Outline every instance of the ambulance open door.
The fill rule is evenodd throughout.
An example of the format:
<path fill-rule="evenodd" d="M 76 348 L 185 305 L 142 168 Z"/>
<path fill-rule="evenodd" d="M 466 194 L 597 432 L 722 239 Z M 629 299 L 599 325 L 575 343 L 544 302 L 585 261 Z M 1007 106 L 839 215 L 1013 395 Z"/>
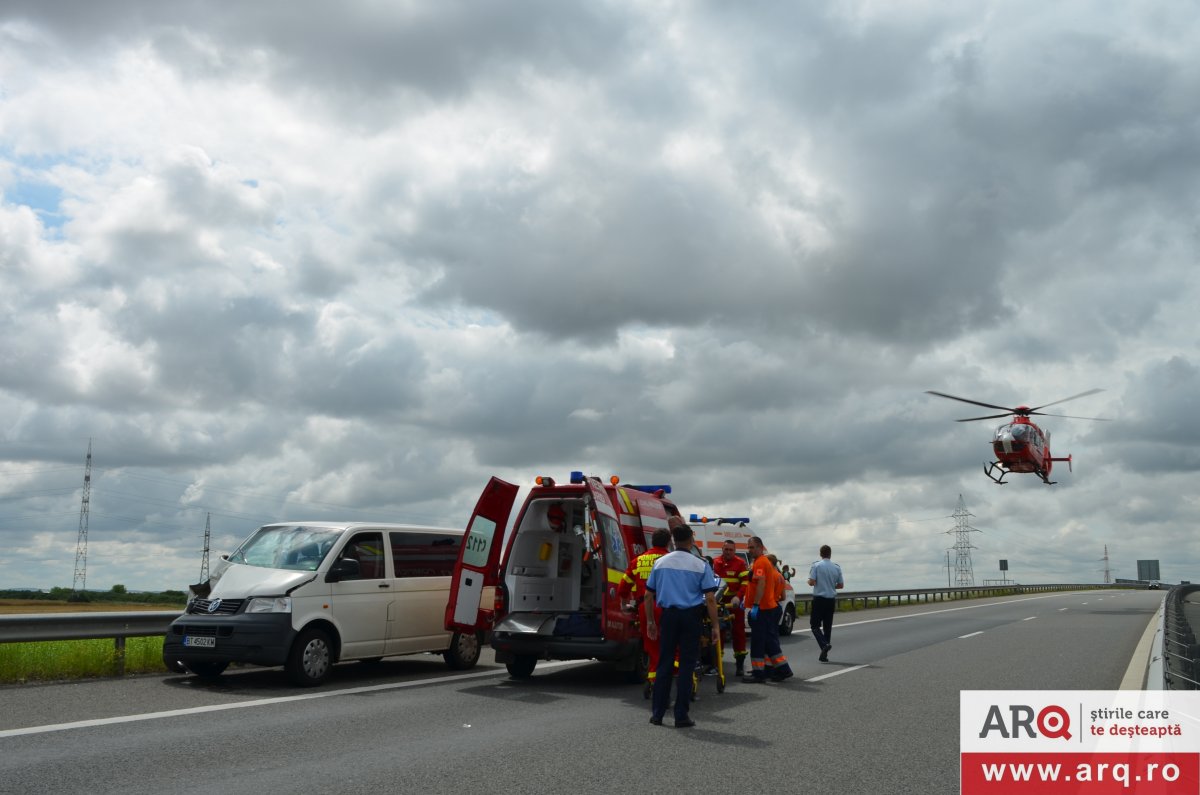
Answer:
<path fill-rule="evenodd" d="M 500 582 L 499 562 L 503 549 L 504 534 L 518 490 L 517 486 L 492 477 L 477 502 L 461 546 L 452 579 L 450 593 L 445 615 L 445 629 L 452 631 L 477 631 L 487 629 L 492 615 L 492 605 L 480 605 L 485 588 L 495 588 Z"/>

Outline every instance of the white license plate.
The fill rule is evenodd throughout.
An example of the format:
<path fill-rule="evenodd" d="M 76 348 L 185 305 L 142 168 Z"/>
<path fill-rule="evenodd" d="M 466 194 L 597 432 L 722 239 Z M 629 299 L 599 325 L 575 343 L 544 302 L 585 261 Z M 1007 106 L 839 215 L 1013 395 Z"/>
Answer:
<path fill-rule="evenodd" d="M 189 647 L 204 647 L 215 648 L 216 644 L 216 638 L 203 636 L 185 636 L 183 640 L 183 645 Z"/>

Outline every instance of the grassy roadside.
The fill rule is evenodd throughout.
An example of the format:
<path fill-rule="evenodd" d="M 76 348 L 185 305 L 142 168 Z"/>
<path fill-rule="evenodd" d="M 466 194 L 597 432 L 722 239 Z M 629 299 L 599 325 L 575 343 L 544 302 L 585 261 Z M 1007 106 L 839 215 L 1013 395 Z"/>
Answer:
<path fill-rule="evenodd" d="M 111 676 L 116 667 L 116 645 L 112 639 L 18 643 L 0 643 L 0 684 L 17 684 Z M 102 602 L 74 603 L 40 600 L 0 599 L 0 615 L 90 612 L 181 611 L 184 605 Z M 163 637 L 130 637 L 126 641 L 124 666 L 126 673 L 165 673 L 166 669 L 161 660 Z"/>

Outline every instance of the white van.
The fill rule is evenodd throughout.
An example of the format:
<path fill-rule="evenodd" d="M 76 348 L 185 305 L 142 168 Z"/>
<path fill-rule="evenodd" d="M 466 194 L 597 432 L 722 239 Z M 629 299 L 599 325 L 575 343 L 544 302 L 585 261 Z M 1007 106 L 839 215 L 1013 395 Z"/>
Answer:
<path fill-rule="evenodd" d="M 287 522 L 260 527 L 217 566 L 212 577 L 189 602 L 185 613 L 171 624 L 164 639 L 163 658 L 168 669 L 214 679 L 232 662 L 285 667 L 290 680 L 303 687 L 322 683 L 334 662 L 346 660 L 377 661 L 386 656 L 428 652 L 440 653 L 453 670 L 473 667 L 480 655 L 481 634 L 443 629 L 452 573 L 461 547 L 464 530 L 389 524 L 314 522 Z"/>

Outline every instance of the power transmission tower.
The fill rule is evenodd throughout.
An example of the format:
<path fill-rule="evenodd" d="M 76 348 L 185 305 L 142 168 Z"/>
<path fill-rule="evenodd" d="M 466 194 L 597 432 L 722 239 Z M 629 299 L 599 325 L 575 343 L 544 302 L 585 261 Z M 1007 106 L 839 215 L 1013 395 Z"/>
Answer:
<path fill-rule="evenodd" d="M 955 543 L 953 549 L 956 553 L 956 586 L 961 587 L 974 586 L 973 567 L 970 550 L 975 548 L 970 541 L 970 533 L 980 531 L 969 526 L 967 519 L 972 516 L 967 510 L 964 499 L 960 493 L 957 507 L 953 515 L 956 521 L 956 528 L 946 533 L 955 533 Z"/>
<path fill-rule="evenodd" d="M 209 561 L 210 549 L 211 527 L 211 513 L 206 514 L 206 524 L 204 532 L 204 538 L 201 567 L 200 572 L 199 583 L 205 583 L 209 578 Z"/>
<path fill-rule="evenodd" d="M 88 529 L 92 459 L 92 440 L 90 437 L 86 460 L 78 533 L 73 585 L 72 590 L 73 594 L 81 594 L 86 588 L 87 538 Z"/>
<path fill-rule="evenodd" d="M 1107 547 L 1105 543 L 1104 548 L 1104 557 L 1101 559 L 1104 564 L 1104 568 L 1103 573 L 1104 577 L 1103 584 L 1111 584 L 1112 580 Z"/>

